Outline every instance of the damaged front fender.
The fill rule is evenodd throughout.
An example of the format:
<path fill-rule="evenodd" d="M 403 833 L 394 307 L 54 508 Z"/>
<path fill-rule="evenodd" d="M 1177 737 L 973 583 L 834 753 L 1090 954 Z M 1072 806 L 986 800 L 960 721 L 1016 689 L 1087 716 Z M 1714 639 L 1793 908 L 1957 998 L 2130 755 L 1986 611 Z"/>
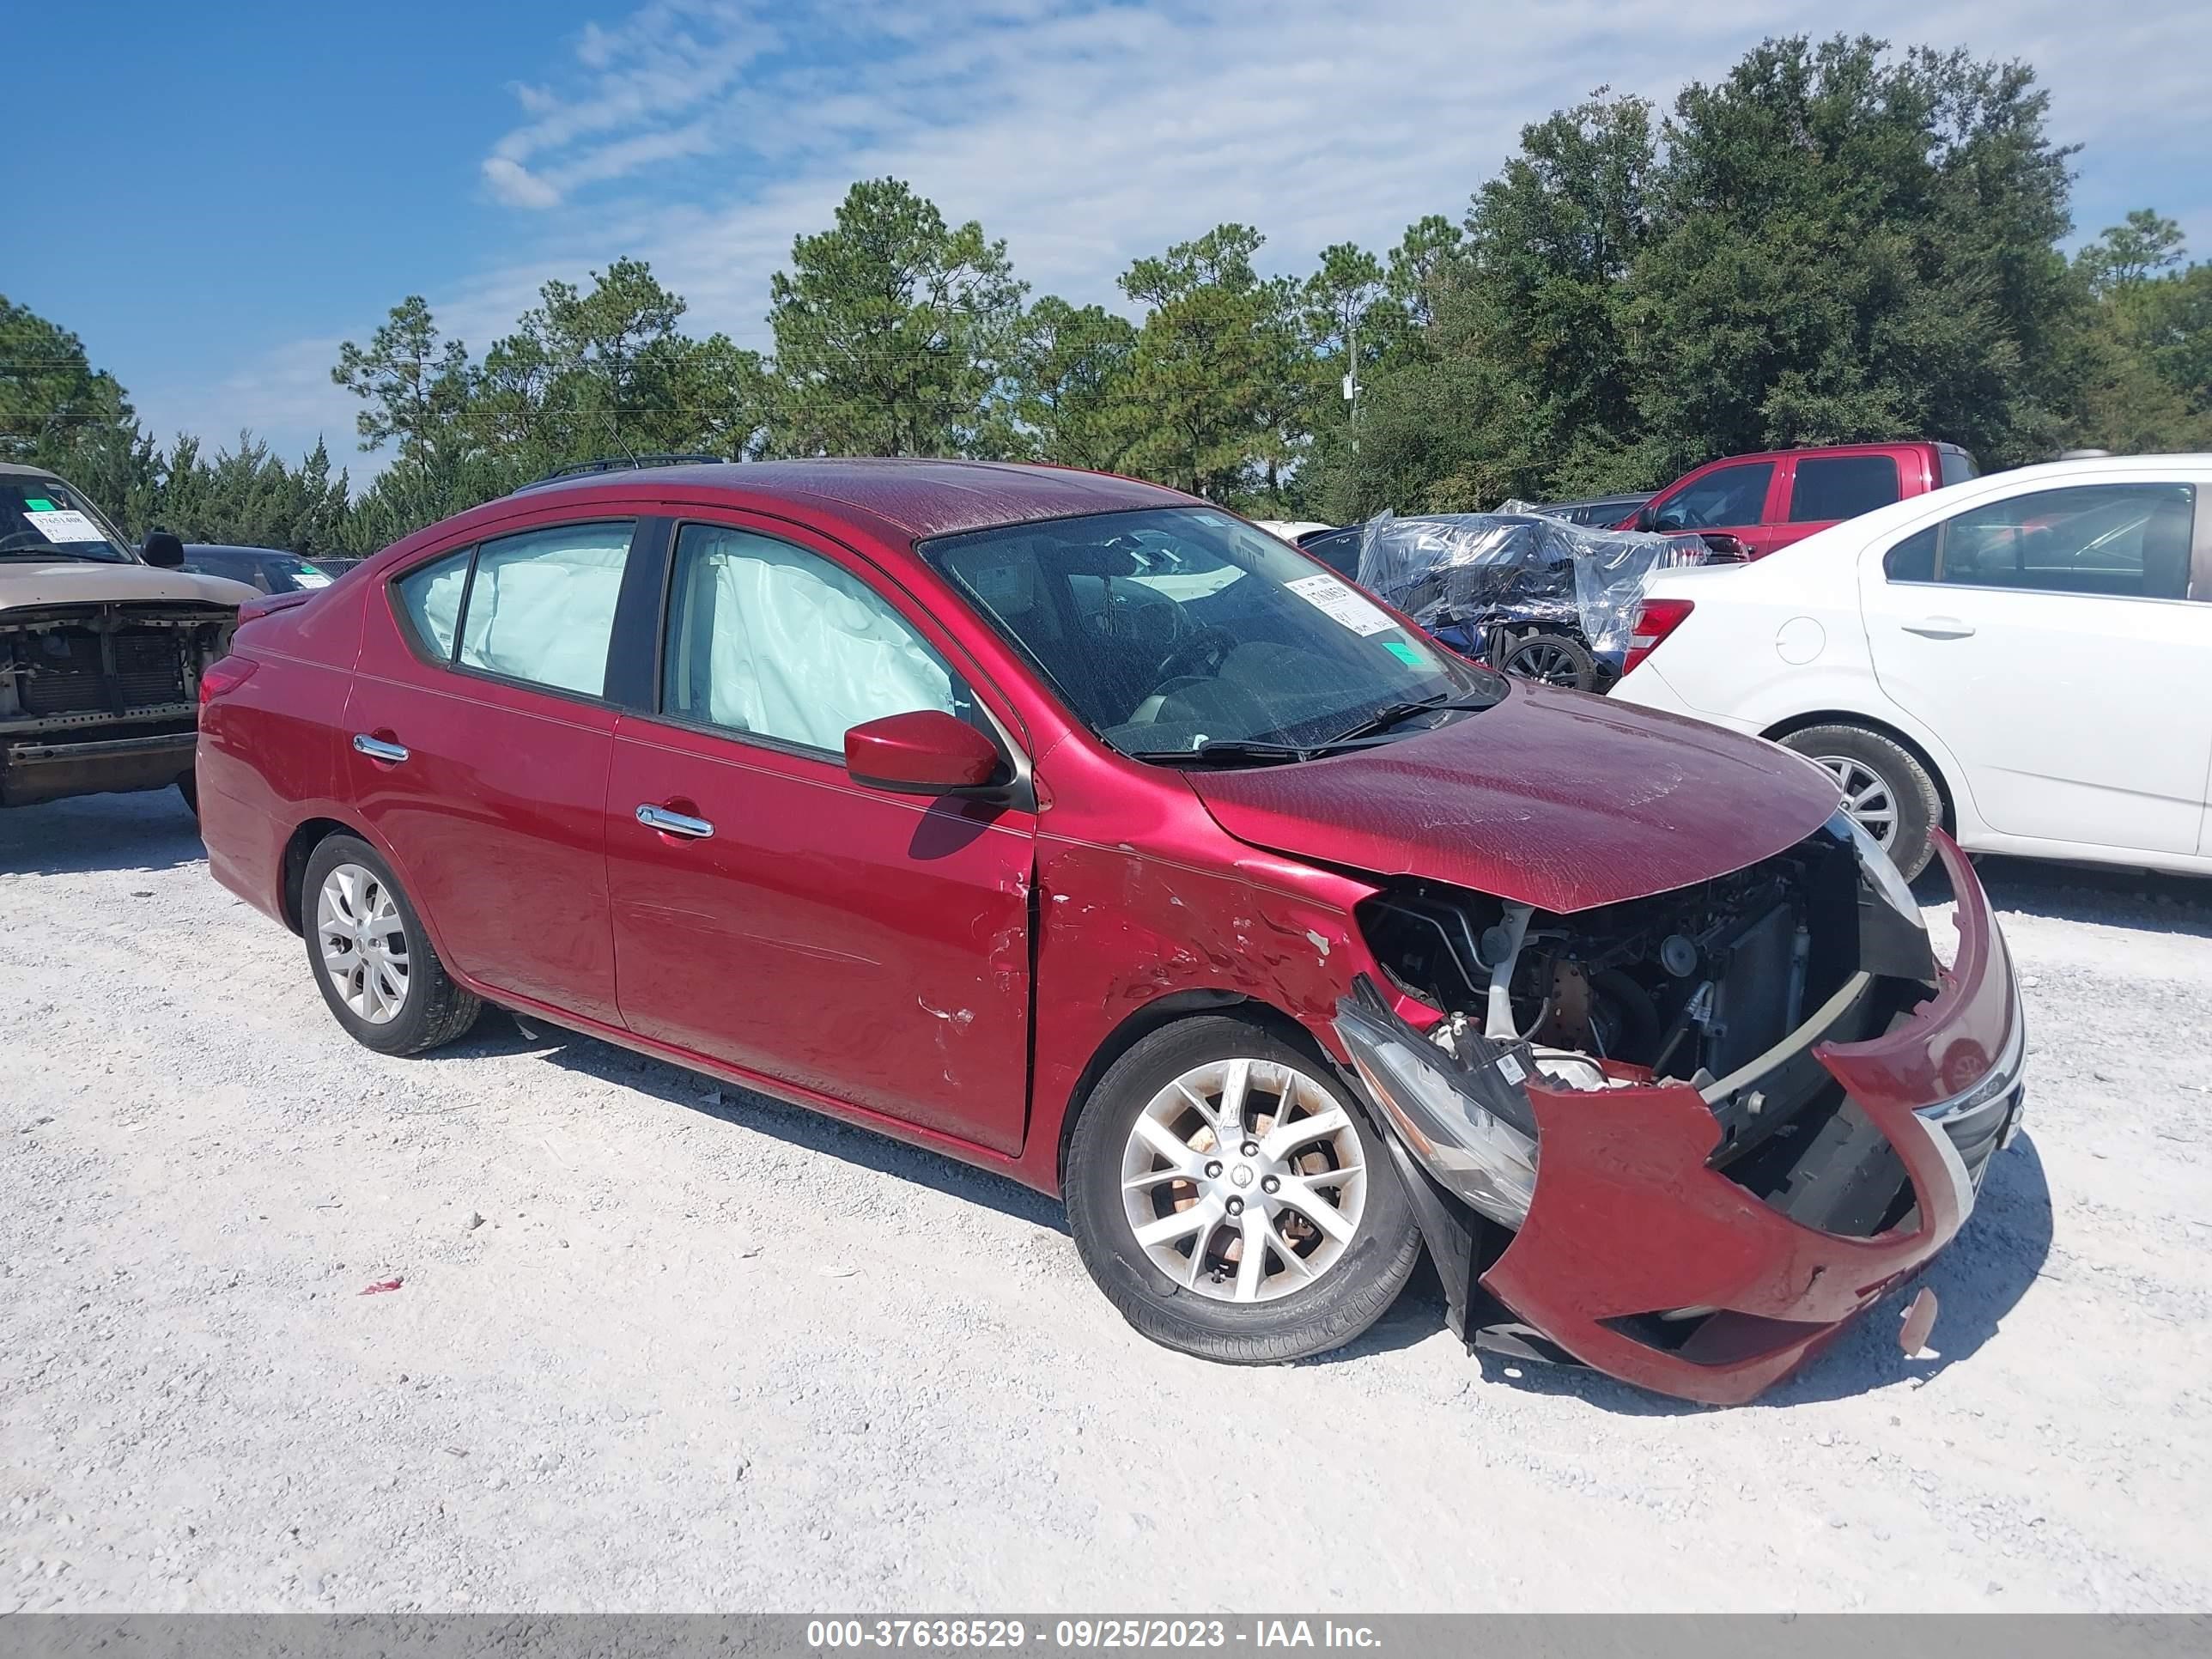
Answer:
<path fill-rule="evenodd" d="M 1768 1140 L 1770 1156 L 1731 1160 L 1730 1114 L 1759 1108 L 1759 1077 L 1713 1085 L 1616 1080 L 1604 1088 L 1551 1087 L 1525 1050 L 1462 1034 L 1449 1054 L 1389 1009 L 1370 987 L 1340 1003 L 1336 1028 L 1379 1117 L 1431 1187 L 1423 1208 L 1435 1252 L 1471 1251 L 1444 1271 L 1448 1289 L 1474 1279 L 1519 1322 L 1577 1360 L 1654 1391 L 1713 1404 L 1744 1403 L 1791 1372 L 1852 1318 L 1942 1249 L 1969 1216 L 1982 1166 L 2019 1113 L 2022 1015 L 2006 948 L 1969 864 L 1948 839 L 1938 842 L 1958 898 L 1959 953 L 1935 994 L 1867 1041 L 1828 1041 L 1847 996 L 1814 1016 L 1771 1060 L 1770 1075 L 1806 1054 L 1826 1073 L 1825 1092 Z M 1489 1224 L 1452 1226 L 1439 1219 L 1455 1204 Z M 1474 1340 L 1469 1308 L 1456 1305 L 1454 1327 Z"/>

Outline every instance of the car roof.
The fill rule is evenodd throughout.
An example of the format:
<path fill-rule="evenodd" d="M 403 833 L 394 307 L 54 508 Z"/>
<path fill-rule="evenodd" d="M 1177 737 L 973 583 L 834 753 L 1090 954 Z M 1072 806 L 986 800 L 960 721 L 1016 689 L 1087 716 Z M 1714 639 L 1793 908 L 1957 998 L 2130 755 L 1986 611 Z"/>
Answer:
<path fill-rule="evenodd" d="M 856 458 L 751 462 L 625 469 L 533 484 L 523 496 L 532 503 L 572 494 L 580 500 L 663 496 L 691 503 L 718 501 L 748 506 L 802 499 L 866 517 L 878 527 L 916 540 L 975 530 L 1103 512 L 1200 504 L 1195 497 L 1136 479 L 1056 466 L 984 461 L 890 458 Z"/>
<path fill-rule="evenodd" d="M 24 463 L 0 460 L 0 476 L 16 477 L 33 477 L 50 479 L 66 483 L 66 480 L 49 470 Z"/>
<path fill-rule="evenodd" d="M 1741 461 L 1780 459 L 1794 457 L 1888 453 L 1905 449 L 1946 450 L 1966 453 L 1960 445 L 1951 442 L 1916 439 L 1901 439 L 1893 441 L 1841 444 L 1803 445 L 1759 452 L 1746 452 L 1720 457 L 1688 471 L 1698 471 L 1706 466 Z"/>

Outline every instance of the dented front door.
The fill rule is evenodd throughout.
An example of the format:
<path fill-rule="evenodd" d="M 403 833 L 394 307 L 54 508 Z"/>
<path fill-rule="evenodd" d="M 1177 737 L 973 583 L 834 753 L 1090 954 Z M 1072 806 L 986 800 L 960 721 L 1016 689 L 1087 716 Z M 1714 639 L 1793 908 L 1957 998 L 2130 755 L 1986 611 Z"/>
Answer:
<path fill-rule="evenodd" d="M 713 1060 L 1006 1153 L 1019 1149 L 1026 1103 L 1029 998 L 1028 899 L 1034 819 L 1021 810 L 890 793 L 858 786 L 830 759 L 627 714 L 617 726 L 609 796 L 608 850 L 620 1010 L 632 1030 Z M 706 835 L 657 828 L 638 819 L 641 804 L 711 827 Z"/>

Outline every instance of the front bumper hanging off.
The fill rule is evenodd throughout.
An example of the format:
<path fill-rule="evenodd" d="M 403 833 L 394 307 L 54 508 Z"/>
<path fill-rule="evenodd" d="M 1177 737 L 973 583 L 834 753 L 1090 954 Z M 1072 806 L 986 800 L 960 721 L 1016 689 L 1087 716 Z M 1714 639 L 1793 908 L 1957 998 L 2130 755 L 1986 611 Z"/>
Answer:
<path fill-rule="evenodd" d="M 1369 995 L 1346 998 L 1335 1024 L 1412 1189 L 1449 1298 L 1454 1328 L 1473 1345 L 1490 1333 L 1530 1354 L 1553 1349 L 1620 1379 L 1674 1396 L 1715 1404 L 1744 1403 L 1793 1371 L 1849 1322 L 1942 1249 L 1970 1215 L 1985 1163 L 2018 1125 L 2024 1025 L 2009 956 L 1971 865 L 1947 837 L 1937 844 L 1957 897 L 1958 955 L 1933 996 L 1870 1041 L 1825 1041 L 1820 1014 L 1799 1031 L 1850 1107 L 1808 1144 L 1788 1178 L 1790 1198 L 1759 1194 L 1711 1164 L 1723 1134 L 1708 1091 L 1677 1081 L 1584 1091 L 1548 1086 L 1520 1060 L 1480 1042 L 1455 1059 Z M 1840 1232 L 1807 1224 L 1804 1216 L 1884 1215 L 1886 1224 Z M 1479 1285 L 1509 1316 L 1484 1319 Z"/>

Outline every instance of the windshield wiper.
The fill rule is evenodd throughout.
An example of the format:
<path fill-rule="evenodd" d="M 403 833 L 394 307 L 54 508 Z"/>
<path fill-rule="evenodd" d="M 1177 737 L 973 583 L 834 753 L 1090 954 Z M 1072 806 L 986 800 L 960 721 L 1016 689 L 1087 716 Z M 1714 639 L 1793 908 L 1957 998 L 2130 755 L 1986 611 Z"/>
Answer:
<path fill-rule="evenodd" d="M 1280 762 L 1300 761 L 1313 757 L 1316 750 L 1312 747 L 1245 739 L 1209 739 L 1193 747 L 1161 750 L 1125 750 L 1129 757 L 1149 763 L 1168 764 L 1225 761 Z"/>
<path fill-rule="evenodd" d="M 1377 746 L 1390 740 L 1385 738 L 1361 736 L 1351 738 L 1334 738 L 1304 744 L 1284 744 L 1255 739 L 1226 738 L 1207 740 L 1193 748 L 1152 750 L 1124 750 L 1132 758 L 1168 765 L 1181 762 L 1301 762 L 1343 750 Z"/>
<path fill-rule="evenodd" d="M 1475 699 L 1448 694 L 1433 698 L 1407 701 L 1388 705 L 1346 730 L 1312 746 L 1324 750 L 1377 733 L 1417 714 L 1432 712 L 1480 712 L 1495 706 L 1496 698 Z"/>

